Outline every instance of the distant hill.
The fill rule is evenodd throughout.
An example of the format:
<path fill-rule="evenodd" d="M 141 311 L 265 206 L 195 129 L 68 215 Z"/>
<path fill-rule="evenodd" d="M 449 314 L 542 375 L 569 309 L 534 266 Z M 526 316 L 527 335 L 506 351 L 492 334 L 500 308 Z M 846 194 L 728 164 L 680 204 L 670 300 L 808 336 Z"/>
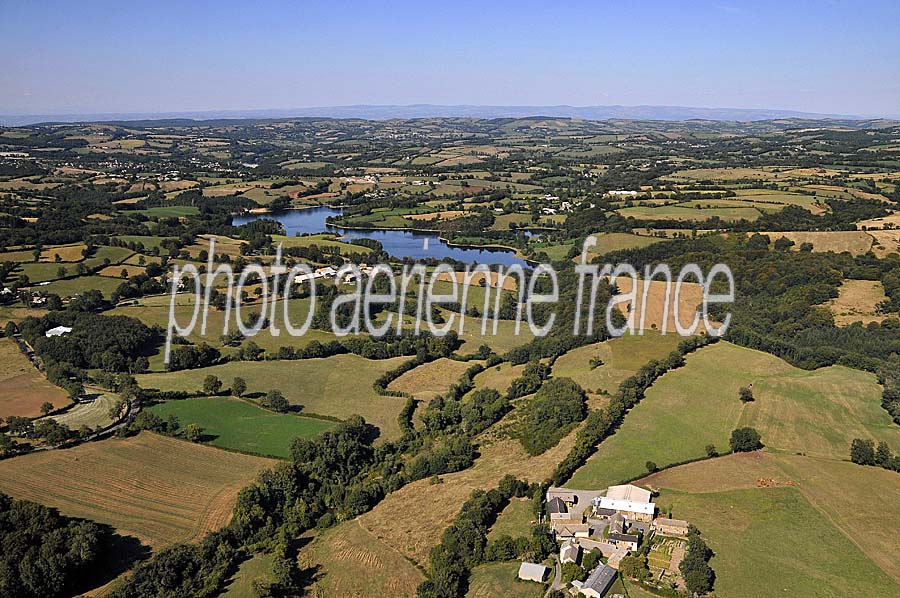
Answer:
<path fill-rule="evenodd" d="M 173 119 L 211 120 L 220 119 L 261 119 L 305 117 L 355 118 L 375 120 L 441 117 L 502 118 L 518 118 L 536 116 L 577 118 L 591 120 L 618 119 L 676 121 L 694 120 L 735 121 L 743 122 L 782 119 L 807 119 L 812 120 L 829 119 L 862 120 L 869 117 L 849 115 L 811 113 L 787 110 L 689 107 L 675 106 L 552 106 L 497 106 L 417 104 L 413 105 L 358 105 L 285 109 L 203 111 L 187 112 L 68 114 L 23 115 L 0 115 L 0 125 L 15 126 L 47 122 L 96 122 Z"/>

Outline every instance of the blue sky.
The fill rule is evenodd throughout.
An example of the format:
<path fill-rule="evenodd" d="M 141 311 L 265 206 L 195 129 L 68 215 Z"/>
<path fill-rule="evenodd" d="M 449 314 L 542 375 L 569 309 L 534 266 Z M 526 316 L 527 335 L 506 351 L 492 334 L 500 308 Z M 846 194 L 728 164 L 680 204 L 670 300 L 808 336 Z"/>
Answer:
<path fill-rule="evenodd" d="M 851 114 L 900 114 L 900 1 L 747 1 L 549 2 L 387 1 L 269 2 L 65 1 L 0 0 L 0 114 L 237 110 L 357 104 L 410 104 L 555 105 L 641 104 L 780 109 Z"/>

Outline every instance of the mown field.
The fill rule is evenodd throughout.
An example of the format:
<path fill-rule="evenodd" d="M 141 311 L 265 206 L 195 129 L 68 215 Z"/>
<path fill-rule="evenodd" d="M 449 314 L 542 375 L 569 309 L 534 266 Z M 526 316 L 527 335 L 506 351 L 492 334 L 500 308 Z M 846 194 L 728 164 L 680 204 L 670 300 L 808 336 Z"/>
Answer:
<path fill-rule="evenodd" d="M 192 541 L 227 524 L 239 490 L 250 483 L 260 471 L 274 464 L 273 460 L 233 453 L 144 432 L 136 437 L 83 444 L 71 449 L 40 452 L 0 461 L 0 490 L 16 498 L 31 500 L 58 509 L 65 515 L 82 517 L 111 525 L 121 534 L 133 536 L 155 549 L 179 542 Z"/>
<path fill-rule="evenodd" d="M 112 424 L 113 420 L 110 416 L 110 411 L 116 403 L 119 397 L 113 393 L 109 393 L 96 389 L 87 388 L 86 392 L 90 395 L 88 400 L 81 399 L 79 403 L 62 413 L 50 417 L 59 423 L 67 426 L 73 430 L 78 430 L 84 426 L 94 429 L 107 427 Z"/>
<path fill-rule="evenodd" d="M 215 375 L 226 385 L 230 385 L 235 376 L 246 379 L 249 397 L 275 389 L 281 390 L 290 403 L 312 413 L 342 418 L 357 414 L 362 415 L 366 421 L 378 426 L 385 438 L 396 438 L 399 434 L 398 416 L 406 400 L 400 397 L 378 396 L 371 385 L 381 374 L 396 367 L 409 358 L 401 357 L 383 360 L 369 360 L 353 355 L 338 355 L 329 358 L 288 361 L 232 362 L 208 368 L 156 374 L 144 374 L 136 377 L 141 387 L 165 390 L 201 390 L 206 375 Z"/>
<path fill-rule="evenodd" d="M 10 416 L 31 417 L 39 415 L 41 405 L 45 402 L 50 402 L 56 409 L 71 403 L 66 392 L 49 382 L 32 364 L 26 356 L 22 354 L 17 345 L 11 338 L 1 338 L 0 343 L 0 417 L 5 418 Z"/>
<path fill-rule="evenodd" d="M 764 452 L 729 456 L 682 466 L 647 477 L 640 482 L 661 491 L 657 503 L 672 508 L 675 517 L 686 519 L 698 526 L 716 554 L 711 563 L 717 574 L 716 593 L 729 596 L 758 596 L 761 589 L 793 596 L 894 596 L 900 589 L 900 567 L 893 557 L 896 525 L 900 519 L 900 480 L 895 473 L 839 461 L 790 455 L 773 455 Z M 759 579 L 759 570 L 767 571 L 766 579 Z"/>
<path fill-rule="evenodd" d="M 847 458 L 852 439 L 858 437 L 886 440 L 890 445 L 900 446 L 900 431 L 881 407 L 881 388 L 871 374 L 838 366 L 812 371 L 800 370 L 771 355 L 722 342 L 688 355 L 685 366 L 667 373 L 648 390 L 643 401 L 630 412 L 618 432 L 604 441 L 596 453 L 570 480 L 569 485 L 581 488 L 602 487 L 639 476 L 646 471 L 645 462 L 653 460 L 659 467 L 705 456 L 705 446 L 712 443 L 721 451 L 727 450 L 731 429 L 744 426 L 756 427 L 769 450 L 840 459 Z M 751 385 L 756 401 L 744 405 L 738 398 L 738 388 Z"/>
<path fill-rule="evenodd" d="M 279 414 L 262 408 L 240 399 L 228 397 L 208 397 L 163 402 L 152 406 L 148 409 L 166 419 L 172 415 L 176 416 L 183 427 L 196 423 L 203 429 L 205 442 L 217 447 L 281 458 L 289 458 L 291 445 L 295 437 L 307 438 L 315 436 L 334 427 L 334 422 L 288 414 Z"/>

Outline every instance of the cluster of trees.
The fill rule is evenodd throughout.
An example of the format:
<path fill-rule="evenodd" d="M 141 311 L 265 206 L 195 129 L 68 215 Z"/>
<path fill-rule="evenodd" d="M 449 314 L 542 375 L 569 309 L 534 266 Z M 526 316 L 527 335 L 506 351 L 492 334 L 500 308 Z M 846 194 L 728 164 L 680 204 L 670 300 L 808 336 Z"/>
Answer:
<path fill-rule="evenodd" d="M 544 383 L 523 409 L 517 434 L 525 450 L 532 456 L 541 454 L 558 443 L 571 429 L 574 425 L 583 420 L 587 412 L 585 391 L 570 378 L 554 378 Z"/>
<path fill-rule="evenodd" d="M 877 466 L 882 468 L 900 472 L 900 455 L 895 455 L 888 445 L 882 440 L 876 447 L 873 440 L 857 438 L 852 441 L 850 452 L 851 461 L 856 464 L 871 466 Z"/>
<path fill-rule="evenodd" d="M 550 375 L 552 369 L 550 365 L 537 361 L 532 361 L 527 364 L 523 371 L 522 375 L 512 381 L 507 391 L 507 397 L 511 400 L 537 392 L 543 383 Z"/>
<path fill-rule="evenodd" d="M 471 569 L 487 560 L 487 533 L 496 518 L 512 497 L 530 495 L 535 490 L 526 483 L 517 480 L 511 476 L 506 476 L 500 483 L 499 487 L 488 491 L 478 490 L 474 491 L 450 526 L 445 529 L 439 545 L 433 548 L 429 556 L 429 566 L 428 579 L 419 586 L 416 594 L 421 598 L 452 598 L 465 596 L 468 589 L 468 582 Z M 539 537 L 535 543 L 542 558 L 555 551 L 556 545 L 550 536 L 548 528 L 543 528 L 543 541 Z"/>
<path fill-rule="evenodd" d="M 578 432 L 575 445 L 563 461 L 559 463 L 551 479 L 553 485 L 561 486 L 594 453 L 598 444 L 617 429 L 627 412 L 642 399 L 647 389 L 663 374 L 684 364 L 684 356 L 719 339 L 713 337 L 697 336 L 687 338 L 680 342 L 678 348 L 661 361 L 653 360 L 646 364 L 633 376 L 623 381 L 610 403 L 606 408 L 590 412 L 583 427 Z"/>
<path fill-rule="evenodd" d="M 757 430 L 751 427 L 738 428 L 733 430 L 729 441 L 732 452 L 752 452 L 763 448 L 760 435 Z"/>
<path fill-rule="evenodd" d="M 146 370 L 149 364 L 145 356 L 160 339 L 158 331 L 148 327 L 137 319 L 124 316 L 108 316 L 84 312 L 51 312 L 40 318 L 30 316 L 21 322 L 20 329 L 22 335 L 42 358 L 49 367 L 50 363 L 66 364 L 80 369 L 97 369 L 109 372 L 138 372 Z M 55 326 L 66 326 L 74 329 L 69 334 L 47 338 L 44 333 Z"/>
<path fill-rule="evenodd" d="M 688 536 L 686 553 L 678 567 L 685 581 L 686 588 L 693 594 L 703 595 L 712 591 L 715 581 L 715 573 L 709 564 L 710 559 L 715 555 L 701 537 L 699 530 L 695 526 L 690 526 Z"/>
<path fill-rule="evenodd" d="M 50 598 L 71 596 L 91 586 L 90 580 L 95 579 L 95 568 L 103 555 L 103 551 L 110 547 L 112 535 L 108 529 L 89 521 L 72 519 L 60 515 L 54 510 L 28 501 L 16 500 L 0 492 L 0 595 L 10 598 Z"/>

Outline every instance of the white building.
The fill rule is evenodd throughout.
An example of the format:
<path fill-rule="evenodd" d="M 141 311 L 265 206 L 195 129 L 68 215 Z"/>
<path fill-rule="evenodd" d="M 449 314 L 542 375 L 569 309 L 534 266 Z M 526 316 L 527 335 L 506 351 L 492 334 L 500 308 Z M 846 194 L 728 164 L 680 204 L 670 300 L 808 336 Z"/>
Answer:
<path fill-rule="evenodd" d="M 649 501 L 652 495 L 650 491 L 633 485 L 609 486 L 606 496 L 600 498 L 598 507 L 602 510 L 613 511 L 630 519 L 647 522 L 652 520 L 655 514 L 655 504 Z"/>
<path fill-rule="evenodd" d="M 58 326 L 57 327 L 50 329 L 45 332 L 45 337 L 49 338 L 54 337 L 63 336 L 72 332 L 72 327 Z"/>
<path fill-rule="evenodd" d="M 518 572 L 518 578 L 523 580 L 543 583 L 549 572 L 549 568 L 543 565 L 527 562 L 522 562 Z"/>

